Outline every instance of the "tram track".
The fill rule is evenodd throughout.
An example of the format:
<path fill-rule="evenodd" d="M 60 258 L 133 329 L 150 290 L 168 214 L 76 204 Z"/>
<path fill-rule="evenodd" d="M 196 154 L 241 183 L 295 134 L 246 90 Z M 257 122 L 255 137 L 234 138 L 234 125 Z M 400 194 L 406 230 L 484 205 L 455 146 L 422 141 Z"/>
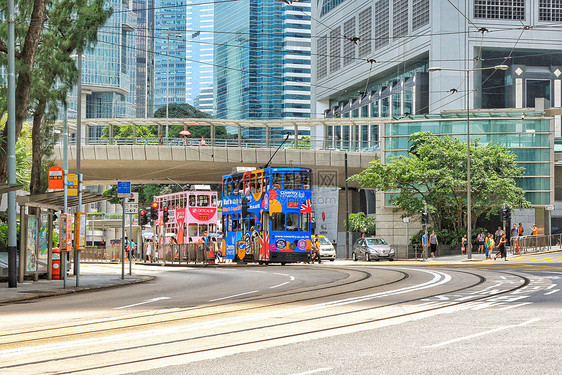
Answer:
<path fill-rule="evenodd" d="M 6 338 L 43 333 L 65 329 L 83 329 L 87 326 L 95 326 L 125 322 L 130 324 L 117 327 L 121 329 L 135 328 L 139 326 L 135 321 L 143 319 L 167 316 L 222 307 L 232 306 L 271 299 L 310 293 L 337 288 L 348 287 L 372 278 L 372 273 L 355 269 L 338 269 L 350 272 L 355 272 L 364 276 L 359 279 L 339 284 L 319 287 L 310 287 L 305 289 L 279 293 L 272 293 L 258 297 L 244 298 L 222 303 L 204 305 L 168 311 L 153 312 L 136 316 L 128 316 L 70 325 L 52 327 L 1 334 L 0 335 L 0 347 L 7 344 L 22 344 L 37 341 L 36 338 L 16 340 L 5 342 L 1 341 Z M 324 298 L 341 296 L 351 291 L 343 290 L 338 292 L 284 302 L 273 303 L 256 307 L 245 307 L 226 311 L 232 313 L 250 312 L 254 310 L 278 306 Z M 157 320 L 149 322 L 142 322 L 142 326 L 146 326 L 185 321 L 191 319 L 209 318 L 225 314 L 224 310 L 190 317 L 180 317 L 162 320 Z M 86 334 L 92 334 L 115 331 L 116 327 L 105 328 L 64 334 L 46 336 L 41 340 L 50 340 L 74 337 Z M 403 276 L 391 281 L 354 289 L 353 293 L 387 286 L 403 281 L 410 276 L 405 272 L 396 270 L 394 271 Z"/>
<path fill-rule="evenodd" d="M 470 303 L 488 298 L 511 293 L 528 285 L 531 281 L 523 276 L 507 272 L 503 273 L 520 279 L 521 283 L 513 287 L 490 294 L 473 297 L 464 301 L 448 303 L 440 306 L 424 308 L 417 311 L 376 318 L 369 319 L 317 329 L 311 329 L 296 333 L 280 335 L 253 340 L 248 340 L 231 344 L 214 346 L 200 349 L 188 350 L 162 355 L 136 359 L 132 361 L 126 361 L 110 364 L 71 369 L 73 371 L 64 371 L 55 373 L 65 374 L 106 370 L 121 366 L 125 366 L 137 363 L 169 359 L 177 357 L 223 350 L 263 343 L 279 341 L 286 339 L 355 327 L 398 318 L 420 314 Z M 229 330 L 208 335 L 197 336 L 185 339 L 169 340 L 155 344 L 150 344 L 150 347 L 180 344 L 198 340 L 213 339 L 223 336 L 225 337 L 250 331 L 269 330 L 291 325 L 312 323 L 316 320 L 332 318 L 339 316 L 371 311 L 395 305 L 418 301 L 422 298 L 412 298 L 391 303 L 349 311 L 295 320 L 292 321 L 235 330 Z M 138 349 L 142 350 L 146 345 L 139 345 L 75 355 L 63 359 L 79 360 L 86 357 L 131 352 Z M 477 281 L 457 289 L 446 290 L 446 293 L 455 293 L 468 290 L 486 282 L 486 278 L 475 273 L 467 271 L 450 270 L 457 273 L 462 273 L 476 277 Z M 15 369 L 24 366 L 30 366 L 44 364 L 61 359 L 49 359 L 18 364 L 11 366 L 0 366 L 0 370 Z M 422 296 L 426 298 L 444 294 L 439 292 L 434 294 Z"/>

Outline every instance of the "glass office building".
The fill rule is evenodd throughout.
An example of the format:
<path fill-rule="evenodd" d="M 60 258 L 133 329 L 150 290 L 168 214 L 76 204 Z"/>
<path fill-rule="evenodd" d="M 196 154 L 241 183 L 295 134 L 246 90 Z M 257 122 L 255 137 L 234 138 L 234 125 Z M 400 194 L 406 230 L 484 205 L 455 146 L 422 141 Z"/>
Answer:
<path fill-rule="evenodd" d="M 105 2 L 105 7 L 113 9 L 113 13 L 104 26 L 99 29 L 97 42 L 92 49 L 85 50 L 83 54 L 81 104 L 82 102 L 82 117 L 89 118 L 119 118 L 136 116 L 136 100 L 135 79 L 136 75 L 135 30 L 137 26 L 137 16 L 129 7 L 129 3 L 115 0 Z M 76 87 L 68 98 L 68 118 L 76 118 L 77 112 Z M 102 127 L 90 127 L 89 133 L 81 136 L 93 138 L 101 137 Z"/>
<path fill-rule="evenodd" d="M 243 0 L 235 3 L 221 3 L 215 5 L 215 29 L 222 32 L 216 34 L 215 61 L 215 116 L 219 118 L 238 119 L 263 119 L 306 118 L 310 117 L 310 79 L 311 73 L 310 50 L 310 1 L 295 2 L 290 6 L 280 1 Z"/>
<path fill-rule="evenodd" d="M 136 65 L 136 117 L 141 118 L 152 117 L 154 110 L 154 0 L 133 0 L 133 6 L 134 12 L 137 16 L 136 45 L 135 43 Z"/>
<path fill-rule="evenodd" d="M 551 128 L 554 120 L 545 116 L 543 112 L 508 110 L 510 111 L 491 111 L 479 110 L 471 113 L 470 125 L 471 141 L 477 139 L 482 143 L 489 143 L 502 145 L 508 148 L 517 155 L 518 165 L 525 168 L 524 177 L 516 179 L 517 185 L 525 191 L 525 196 L 533 206 L 545 206 L 554 203 L 554 155 L 553 151 L 554 139 Z M 383 157 L 385 162 L 391 162 L 392 158 L 400 155 L 407 156 L 411 145 L 408 138 L 413 134 L 420 131 L 428 131 L 436 135 L 444 135 L 453 136 L 466 142 L 467 138 L 467 131 L 466 112 L 457 112 L 451 111 L 436 115 L 416 116 L 398 121 L 386 122 L 384 126 L 383 144 Z M 389 192 L 384 203 L 389 204 Z"/>
<path fill-rule="evenodd" d="M 212 95 L 210 89 L 213 85 L 214 59 L 214 4 L 201 0 L 182 0 L 178 1 L 162 0 L 155 0 L 154 56 L 155 64 L 154 78 L 155 110 L 169 103 L 188 103 L 207 113 L 212 113 Z"/>

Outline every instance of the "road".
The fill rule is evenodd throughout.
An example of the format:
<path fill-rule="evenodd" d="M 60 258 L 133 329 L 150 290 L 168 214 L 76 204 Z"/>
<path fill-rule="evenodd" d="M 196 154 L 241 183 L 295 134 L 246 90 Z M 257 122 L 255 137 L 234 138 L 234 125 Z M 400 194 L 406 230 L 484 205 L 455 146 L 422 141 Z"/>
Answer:
<path fill-rule="evenodd" d="M 0 373 L 145 374 L 375 374 L 439 373 L 444 374 L 555 374 L 562 373 L 562 318 L 562 253 L 514 258 L 507 262 L 441 264 L 434 262 L 338 262 L 319 265 L 261 266 L 202 268 L 136 267 L 136 272 L 154 275 L 156 280 L 145 284 L 0 306 Z M 115 266 L 89 265 L 88 271 L 119 272 Z"/>

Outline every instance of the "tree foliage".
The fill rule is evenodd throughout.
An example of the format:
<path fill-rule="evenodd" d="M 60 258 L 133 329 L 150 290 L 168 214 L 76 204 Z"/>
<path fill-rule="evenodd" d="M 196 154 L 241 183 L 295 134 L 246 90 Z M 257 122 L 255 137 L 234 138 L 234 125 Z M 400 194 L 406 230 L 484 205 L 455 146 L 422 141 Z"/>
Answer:
<path fill-rule="evenodd" d="M 349 214 L 349 230 L 364 233 L 368 235 L 376 235 L 376 222 L 375 218 L 367 216 L 362 212 L 357 213 Z"/>
<path fill-rule="evenodd" d="M 467 157 L 467 143 L 448 136 L 436 136 L 428 132 L 417 132 L 410 137 L 412 147 L 409 156 L 401 156 L 393 158 L 385 165 L 379 160 L 374 160 L 366 170 L 350 178 L 364 186 L 387 192 L 396 192 L 392 199 L 392 204 L 409 216 L 417 214 L 427 203 L 433 225 L 437 228 L 458 232 L 466 227 Z M 523 176 L 524 168 L 517 166 L 517 156 L 504 146 L 491 144 L 480 144 L 478 140 L 472 140 L 471 145 L 471 197 L 472 229 L 479 217 L 497 212 L 505 204 L 514 208 L 527 208 L 531 205 L 525 198 L 523 190 L 515 185 L 515 178 Z"/>

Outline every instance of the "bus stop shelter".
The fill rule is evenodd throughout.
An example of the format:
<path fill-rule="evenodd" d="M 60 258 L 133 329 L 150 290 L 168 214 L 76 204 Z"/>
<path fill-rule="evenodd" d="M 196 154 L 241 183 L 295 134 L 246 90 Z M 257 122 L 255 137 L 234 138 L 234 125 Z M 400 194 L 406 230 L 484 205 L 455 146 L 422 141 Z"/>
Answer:
<path fill-rule="evenodd" d="M 25 275 L 33 274 L 36 281 L 41 273 L 47 273 L 47 279 L 52 279 L 52 260 L 53 236 L 54 228 L 53 223 L 56 219 L 55 211 L 64 211 L 64 191 L 56 191 L 42 194 L 37 194 L 17 197 L 17 202 L 20 207 L 20 237 L 18 282 L 23 282 Z M 82 205 L 93 203 L 110 199 L 109 197 L 84 190 L 82 194 Z M 79 196 L 67 196 L 67 206 L 69 210 L 79 205 Z"/>

